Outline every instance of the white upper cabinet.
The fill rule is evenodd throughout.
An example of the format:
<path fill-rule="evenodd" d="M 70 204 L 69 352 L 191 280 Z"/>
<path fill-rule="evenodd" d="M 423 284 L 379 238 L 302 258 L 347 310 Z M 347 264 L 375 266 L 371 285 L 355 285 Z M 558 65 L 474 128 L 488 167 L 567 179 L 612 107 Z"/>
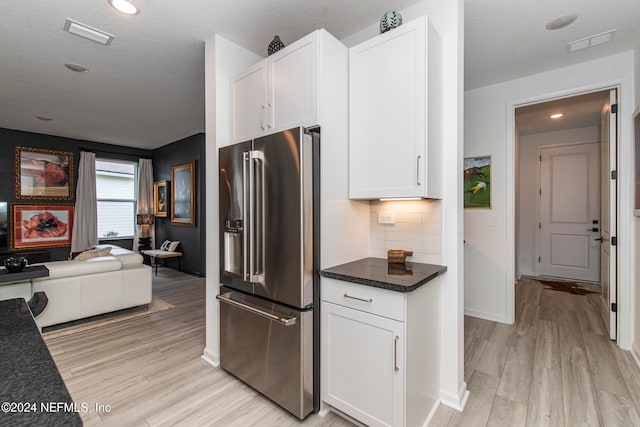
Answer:
<path fill-rule="evenodd" d="M 350 199 L 400 198 L 404 197 L 441 198 L 441 82 L 440 37 L 425 16 L 352 47 L 350 52 Z"/>
<path fill-rule="evenodd" d="M 240 142 L 259 136 L 297 126 L 311 126 L 319 124 L 318 89 L 319 40 L 322 30 L 318 30 L 293 43 L 236 76 L 232 83 L 232 125 L 234 142 Z"/>
<path fill-rule="evenodd" d="M 266 109 L 267 103 L 267 67 L 266 60 L 260 62 L 249 69 L 236 76 L 233 82 L 232 95 L 233 112 L 232 117 L 232 129 L 235 142 L 245 141 L 265 134 L 267 123 L 267 113 Z"/>

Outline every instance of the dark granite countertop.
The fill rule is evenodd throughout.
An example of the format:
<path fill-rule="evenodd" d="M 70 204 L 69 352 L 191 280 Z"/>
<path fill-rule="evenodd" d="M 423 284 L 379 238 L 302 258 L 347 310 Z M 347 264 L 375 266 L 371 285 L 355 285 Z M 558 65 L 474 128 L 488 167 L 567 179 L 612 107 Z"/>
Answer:
<path fill-rule="evenodd" d="M 0 425 L 15 426 L 82 426 L 82 421 L 78 413 L 73 410 L 73 401 L 24 299 L 20 298 L 0 301 L 0 376 L 0 403 L 3 407 L 0 411 Z M 76 401 L 77 409 L 81 410 L 81 403 Z"/>
<path fill-rule="evenodd" d="M 402 264 L 389 264 L 386 259 L 376 258 L 367 258 L 321 270 L 321 276 L 355 283 L 400 292 L 411 292 L 447 271 L 447 266 L 409 262 Z"/>

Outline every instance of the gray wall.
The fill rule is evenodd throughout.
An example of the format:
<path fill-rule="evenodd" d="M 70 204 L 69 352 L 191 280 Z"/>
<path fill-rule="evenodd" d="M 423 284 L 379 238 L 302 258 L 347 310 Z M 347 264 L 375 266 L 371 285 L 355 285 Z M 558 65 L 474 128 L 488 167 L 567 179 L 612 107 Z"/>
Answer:
<path fill-rule="evenodd" d="M 47 201 L 35 199 L 31 200 L 16 200 L 14 193 L 14 147 L 19 146 L 66 151 L 72 152 L 74 159 L 74 185 L 77 185 L 78 166 L 81 149 L 95 152 L 99 157 L 123 160 L 136 161 L 141 157 L 149 158 L 153 157 L 151 151 L 81 140 L 0 128 L 0 201 L 27 203 L 73 204 L 76 200 L 64 201 Z M 41 249 L 49 252 L 52 260 L 60 260 L 68 258 L 70 247 L 60 247 L 62 248 Z M 132 244 L 131 238 L 126 240 L 108 241 L 111 243 L 130 248 Z"/>
<path fill-rule="evenodd" d="M 204 163 L 205 155 L 205 137 L 204 132 L 194 135 L 153 150 L 154 181 L 171 181 L 171 167 L 182 163 L 186 163 L 195 160 L 195 180 L 196 210 L 195 226 L 171 223 L 170 214 L 165 218 L 156 217 L 155 221 L 156 241 L 157 248 L 164 240 L 181 241 L 179 250 L 184 254 L 181 261 L 182 270 L 188 273 L 202 276 L 206 275 L 205 224 L 205 200 L 206 196 Z M 174 264 L 176 260 L 169 260 L 170 265 Z M 170 194 L 170 199 L 174 196 Z"/>

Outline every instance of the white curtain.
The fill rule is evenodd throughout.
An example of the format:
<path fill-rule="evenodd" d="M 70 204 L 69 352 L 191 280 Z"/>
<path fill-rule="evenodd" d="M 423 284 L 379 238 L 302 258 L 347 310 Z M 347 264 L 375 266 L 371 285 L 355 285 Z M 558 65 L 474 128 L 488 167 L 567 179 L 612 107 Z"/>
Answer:
<path fill-rule="evenodd" d="M 140 159 L 138 166 L 138 193 L 137 214 L 154 214 L 154 188 L 152 159 Z M 133 250 L 138 252 L 139 244 L 138 238 L 141 232 L 141 226 L 137 225 L 135 229 L 135 233 L 133 245 Z M 151 247 L 155 249 L 155 228 L 153 224 L 150 228 Z"/>
<path fill-rule="evenodd" d="M 97 213 L 96 180 L 95 153 L 81 151 L 77 184 L 74 219 L 72 233 L 72 239 L 71 252 L 83 251 L 92 247 L 98 243 L 97 232 Z"/>

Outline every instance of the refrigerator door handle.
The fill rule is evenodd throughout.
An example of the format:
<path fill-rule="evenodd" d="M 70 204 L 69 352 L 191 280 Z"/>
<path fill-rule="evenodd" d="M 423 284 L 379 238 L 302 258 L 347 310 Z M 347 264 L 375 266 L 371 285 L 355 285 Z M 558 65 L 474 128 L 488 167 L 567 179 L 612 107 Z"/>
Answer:
<path fill-rule="evenodd" d="M 250 231 L 249 266 L 249 279 L 251 282 L 264 284 L 264 276 L 263 272 L 264 264 L 264 223 L 264 180 L 265 176 L 264 171 L 264 153 L 260 151 L 254 150 L 249 152 L 250 162 L 249 175 L 250 179 L 249 210 L 251 225 Z M 256 170 L 260 172 L 256 175 Z"/>
<path fill-rule="evenodd" d="M 278 316 L 261 310 L 259 309 L 232 299 L 230 294 L 232 293 L 228 292 L 223 294 L 217 295 L 216 298 L 220 301 L 237 307 L 251 312 L 255 314 L 273 321 L 278 323 L 284 326 L 292 326 L 296 324 L 297 320 L 295 317 L 290 317 L 290 318 Z"/>
<path fill-rule="evenodd" d="M 251 217 L 247 210 L 248 206 L 247 207 L 248 198 L 247 196 L 250 192 L 250 184 L 247 178 L 247 165 L 250 164 L 250 159 L 249 152 L 243 152 L 242 173 L 242 189 L 243 193 L 242 202 L 242 219 L 244 228 L 243 235 L 243 265 L 242 276 L 244 281 L 249 281 L 249 273 L 247 260 L 249 247 L 249 234 L 252 229 L 251 222 L 250 224 Z"/>

